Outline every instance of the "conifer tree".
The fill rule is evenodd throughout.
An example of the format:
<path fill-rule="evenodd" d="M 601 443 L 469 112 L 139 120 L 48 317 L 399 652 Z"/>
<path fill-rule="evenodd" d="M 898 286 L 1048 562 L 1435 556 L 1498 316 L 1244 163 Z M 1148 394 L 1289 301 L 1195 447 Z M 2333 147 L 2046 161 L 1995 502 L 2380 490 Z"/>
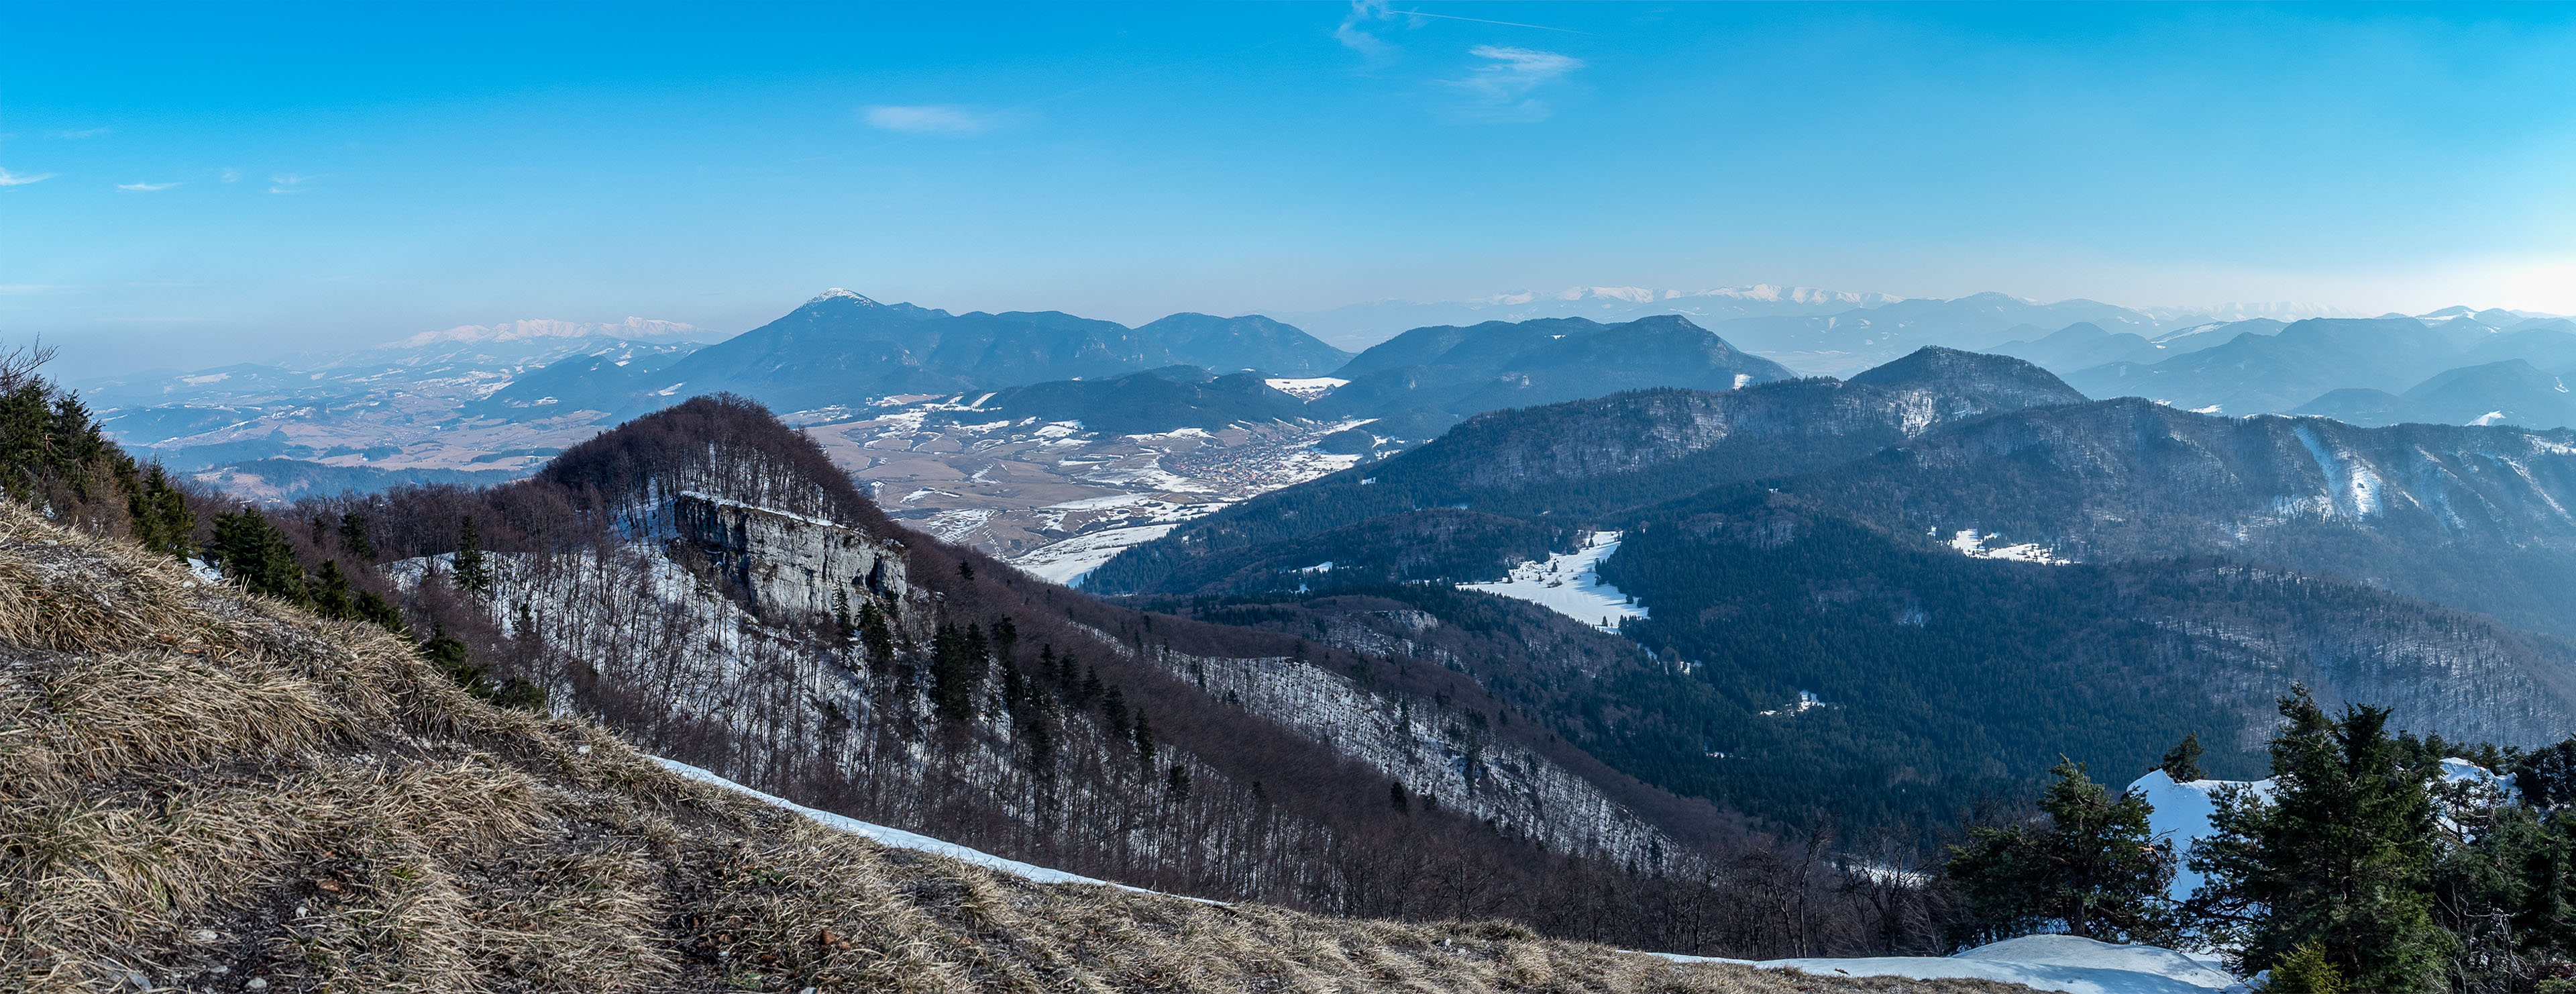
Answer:
<path fill-rule="evenodd" d="M 373 591 L 362 591 L 357 597 L 355 607 L 356 617 L 376 624 L 397 635 L 408 634 L 407 627 L 402 620 L 399 610 L 379 594 Z"/>
<path fill-rule="evenodd" d="M 1006 616 L 994 621 L 991 631 L 991 644 L 995 658 L 1008 666 L 1014 664 L 1016 650 L 1019 634 L 1012 619 Z"/>
<path fill-rule="evenodd" d="M 964 631 L 945 623 L 934 633 L 931 694 L 935 711 L 946 721 L 965 722 L 973 716 L 973 694 L 987 666 L 986 641 L 979 626 L 970 623 Z"/>
<path fill-rule="evenodd" d="M 346 620 L 357 616 L 347 576 L 335 559 L 325 559 L 319 573 L 318 589 L 314 597 L 314 607 L 317 613 L 336 620 Z"/>
<path fill-rule="evenodd" d="M 144 471 L 130 475 L 128 486 L 128 510 L 132 525 L 132 537 L 147 549 L 184 561 L 192 550 L 196 519 L 186 502 L 185 495 L 169 482 L 161 466 L 156 463 Z"/>
<path fill-rule="evenodd" d="M 2203 779 L 2205 775 L 2198 761 L 2203 752 L 2195 733 L 2187 733 L 2186 737 L 2163 756 L 2159 767 L 2175 783 L 2187 783 Z"/>
<path fill-rule="evenodd" d="M 1183 765 L 1176 763 L 1170 766 L 1166 781 L 1166 794 L 1176 800 L 1186 798 L 1191 790 L 1191 782 L 1188 772 Z"/>
<path fill-rule="evenodd" d="M 227 578 L 242 584 L 249 592 L 301 604 L 309 602 L 302 569 L 287 540 L 256 508 L 244 507 L 235 512 L 217 516 L 214 537 L 207 553 Z"/>
<path fill-rule="evenodd" d="M 1042 778 L 1052 775 L 1054 760 L 1054 745 L 1053 736 L 1044 718 L 1041 716 L 1030 721 L 1025 727 L 1024 736 L 1030 747 L 1030 769 Z"/>
<path fill-rule="evenodd" d="M 2110 794 L 2104 786 L 2090 780 L 2082 765 L 2062 759 L 2039 803 L 2045 823 L 1972 829 L 1970 843 L 1953 847 L 1946 871 L 1975 909 L 1972 927 L 1986 939 L 2035 930 L 2043 920 L 2058 920 L 2075 936 L 2132 942 L 2164 942 L 2173 930 L 2163 896 L 2174 869 L 2172 854 L 2159 844 L 2149 825 L 2150 806 L 2139 793 Z"/>
<path fill-rule="evenodd" d="M 885 614 L 871 599 L 862 599 L 858 614 L 859 633 L 870 659 L 881 661 L 890 659 L 893 651 L 893 635 Z"/>
<path fill-rule="evenodd" d="M 2269 801 L 2241 789 L 2221 793 L 2211 823 L 2216 834 L 2195 845 L 2190 865 L 2209 879 L 2192 900 L 2192 911 L 2209 931 L 2240 943 L 2246 973 L 2287 964 L 2293 952 L 2313 943 L 2336 974 L 2360 990 L 2431 990 L 2454 939 L 2433 920 L 2431 892 L 2437 833 L 2428 789 L 2440 767 L 2419 761 L 2387 732 L 2388 711 L 2356 704 L 2329 718 L 2302 686 L 2279 704 L 2287 724 L 2270 745 L 2275 792 Z"/>
<path fill-rule="evenodd" d="M 473 517 L 469 515 L 463 517 L 458 540 L 458 548 L 453 557 L 453 569 L 454 583 L 458 588 L 477 595 L 490 593 L 493 580 L 485 555 L 480 545 L 479 534 Z"/>
<path fill-rule="evenodd" d="M 342 549 L 362 562 L 372 562 L 376 555 L 369 537 L 366 516 L 354 511 L 342 514 L 339 529 L 339 536 Z"/>
<path fill-rule="evenodd" d="M 1131 729 L 1129 723 L 1129 714 L 1122 691 L 1116 685 L 1108 686 L 1102 705 L 1102 711 L 1108 731 L 1113 741 L 1125 743 L 1131 740 Z"/>
<path fill-rule="evenodd" d="M 1134 739 L 1140 763 L 1150 766 L 1155 759 L 1157 748 L 1153 732 L 1144 711 L 1140 707 L 1135 714 Z"/>

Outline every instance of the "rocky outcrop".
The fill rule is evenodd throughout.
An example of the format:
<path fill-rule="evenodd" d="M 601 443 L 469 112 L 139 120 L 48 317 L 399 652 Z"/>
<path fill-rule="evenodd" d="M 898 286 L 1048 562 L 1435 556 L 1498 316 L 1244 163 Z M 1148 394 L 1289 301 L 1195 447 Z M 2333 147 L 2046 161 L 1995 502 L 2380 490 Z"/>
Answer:
<path fill-rule="evenodd" d="M 849 607 L 856 595 L 871 594 L 901 602 L 909 588 L 902 543 L 881 539 L 830 521 L 738 502 L 692 491 L 674 496 L 670 515 L 678 540 L 693 545 L 717 571 L 747 596 L 754 611 L 767 617 L 777 612 L 828 612 Z"/>

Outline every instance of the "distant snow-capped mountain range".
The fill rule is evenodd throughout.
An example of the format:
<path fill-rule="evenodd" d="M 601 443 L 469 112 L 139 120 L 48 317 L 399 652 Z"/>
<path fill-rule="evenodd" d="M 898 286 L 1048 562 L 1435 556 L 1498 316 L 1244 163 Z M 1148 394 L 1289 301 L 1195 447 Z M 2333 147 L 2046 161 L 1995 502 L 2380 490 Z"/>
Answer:
<path fill-rule="evenodd" d="M 541 339 L 607 337 L 625 339 L 677 338 L 705 334 L 706 330 L 686 323 L 630 317 L 618 322 L 582 322 L 545 319 L 525 319 L 486 325 L 463 325 L 440 330 L 422 332 L 384 344 L 380 348 L 419 348 L 445 343 L 483 343 L 516 342 Z"/>

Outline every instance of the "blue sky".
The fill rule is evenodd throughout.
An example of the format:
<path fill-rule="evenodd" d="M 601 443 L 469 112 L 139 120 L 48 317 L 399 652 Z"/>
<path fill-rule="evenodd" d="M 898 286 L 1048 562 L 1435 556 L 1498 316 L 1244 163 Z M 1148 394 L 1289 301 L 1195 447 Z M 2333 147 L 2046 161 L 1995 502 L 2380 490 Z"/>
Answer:
<path fill-rule="evenodd" d="M 1054 308 L 1133 322 L 1180 310 L 1314 309 L 1379 298 L 1445 299 L 1586 284 L 1698 288 L 1768 282 L 1946 297 L 1984 290 L 2148 305 L 2295 299 L 2373 310 L 2463 303 L 2576 312 L 2576 7 L 2563 6 L 1510 4 L 1405 2 L 1110 5 L 11 4 L 0 48 L 0 335 L 62 344 L 64 373 L 202 365 L 514 318 L 681 320 L 730 333 L 762 323 L 829 285 L 951 309 Z"/>

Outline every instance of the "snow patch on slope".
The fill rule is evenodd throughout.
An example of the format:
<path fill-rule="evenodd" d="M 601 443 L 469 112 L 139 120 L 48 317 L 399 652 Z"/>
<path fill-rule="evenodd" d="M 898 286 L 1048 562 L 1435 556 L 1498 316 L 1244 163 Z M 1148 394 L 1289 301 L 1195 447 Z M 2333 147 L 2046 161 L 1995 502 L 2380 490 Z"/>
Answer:
<path fill-rule="evenodd" d="M 2050 548 L 2034 543 L 2027 543 L 1999 546 L 1990 545 L 2000 537 L 1991 533 L 1982 533 L 1975 529 L 1964 529 L 1958 531 L 1948 543 L 1954 550 L 1973 558 L 2065 565 L 2075 561 L 2056 555 Z"/>
<path fill-rule="evenodd" d="M 1264 381 L 1268 387 L 1310 402 L 1348 384 L 1349 380 L 1330 377 L 1311 377 L 1307 378 L 1269 378 Z"/>
<path fill-rule="evenodd" d="M 716 786 L 804 816 L 824 826 L 860 835 L 885 846 L 934 854 L 1046 884 L 1062 883 L 1119 886 L 1109 882 L 1003 858 L 934 838 L 864 822 L 833 813 L 810 808 L 752 789 L 695 766 L 660 757 L 648 757 L 663 767 L 687 779 Z"/>
<path fill-rule="evenodd" d="M 1524 563 L 1514 568 L 1509 576 L 1500 581 L 1459 584 L 1460 589 L 1475 590 L 1532 602 L 1605 631 L 1615 632 L 1621 620 L 1648 617 L 1648 609 L 1630 602 L 1628 596 L 1599 578 L 1597 565 L 1617 551 L 1623 532 L 1593 532 L 1583 547 L 1574 552 L 1553 554 L 1547 561 Z"/>
<path fill-rule="evenodd" d="M 1921 980 L 1955 978 L 1988 980 L 2071 994 L 2207 994 L 2236 986 L 2234 976 L 2177 951 L 2150 946 L 2116 945 L 2066 935 L 2033 935 L 2002 941 L 1947 957 L 1892 957 L 1783 959 L 1759 962 L 1650 953 L 1679 962 L 1729 962 L 1765 969 L 1796 969 L 1815 976 L 1896 977 Z"/>
<path fill-rule="evenodd" d="M 1164 537 L 1179 526 L 1175 523 L 1112 529 L 1089 533 L 1047 545 L 1012 560 L 1014 566 L 1039 578 L 1068 586 L 1078 586 L 1087 575 L 1128 548 Z"/>

